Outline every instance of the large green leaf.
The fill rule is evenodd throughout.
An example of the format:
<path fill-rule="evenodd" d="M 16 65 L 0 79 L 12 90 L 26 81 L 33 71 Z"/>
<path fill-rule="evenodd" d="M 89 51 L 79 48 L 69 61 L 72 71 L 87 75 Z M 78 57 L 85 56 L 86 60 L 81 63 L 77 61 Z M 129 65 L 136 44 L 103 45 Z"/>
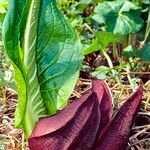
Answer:
<path fill-rule="evenodd" d="M 49 114 L 54 114 L 58 110 L 62 108 L 67 104 L 69 96 L 70 96 L 73 90 L 78 77 L 80 65 L 82 58 L 81 52 L 80 43 L 74 32 L 68 24 L 60 12 L 57 8 L 54 0 L 43 0 L 41 4 L 41 10 L 39 16 L 39 22 L 37 36 L 38 36 L 37 45 L 37 57 L 38 73 L 38 77 L 41 88 L 41 93 Z"/>
<path fill-rule="evenodd" d="M 40 95 L 40 90 L 39 92 L 40 87 L 38 83 L 38 81 L 33 83 L 29 83 L 28 78 L 28 74 L 24 65 L 23 60 L 24 54 L 22 47 L 20 47 L 20 40 L 19 42 L 20 36 L 20 26 L 22 11 L 24 10 L 25 2 L 26 1 L 16 0 L 9 0 L 9 5 L 8 12 L 5 19 L 3 29 L 3 34 L 4 42 L 7 53 L 11 60 L 14 67 L 14 70 L 16 83 L 18 90 L 18 102 L 17 107 L 15 113 L 15 126 L 18 127 L 23 126 L 28 137 L 28 135 L 30 135 L 35 124 L 42 115 L 43 117 L 46 113 L 44 105 L 42 98 L 41 99 L 37 98 L 37 95 Z M 34 89 L 34 92 L 30 86 L 35 87 L 39 88 L 38 89 Z M 32 90 L 32 94 L 28 94 L 31 93 L 30 90 Z M 34 100 L 31 99 L 35 98 L 34 99 Z"/>
<path fill-rule="evenodd" d="M 42 97 L 41 98 L 40 86 L 38 82 L 37 70 L 36 59 L 36 46 L 37 34 L 38 20 L 40 8 L 40 0 L 32 0 L 31 6 L 30 7 L 29 14 L 27 20 L 25 32 L 24 45 L 23 50 L 24 48 L 24 64 L 26 71 L 26 85 L 27 93 L 26 97 L 27 99 L 25 117 L 24 115 L 23 127 L 26 129 L 27 135 L 30 135 L 35 124 L 38 120 L 41 117 L 46 113 Z M 30 120 L 30 124 L 29 122 Z"/>
<path fill-rule="evenodd" d="M 129 1 L 123 0 L 119 1 L 115 1 L 109 2 L 111 1 L 100 3 L 98 5 L 95 9 L 95 13 L 93 17 L 92 18 L 100 24 L 102 25 L 103 23 L 106 27 L 106 30 L 115 34 L 123 34 L 121 35 L 129 34 L 135 32 L 136 32 L 142 27 L 143 21 L 140 17 L 140 13 L 139 9 L 141 9 L 138 7 L 133 3 Z"/>
<path fill-rule="evenodd" d="M 25 73 L 23 68 L 22 59 L 21 55 L 22 55 L 21 49 L 19 45 L 19 24 L 21 17 L 20 19 L 21 14 L 20 13 L 22 8 L 23 11 L 23 7 L 18 3 L 20 1 L 16 0 L 10 0 L 9 3 L 8 11 L 3 24 L 3 35 L 4 43 L 7 53 L 9 57 L 13 63 L 14 69 L 15 74 L 16 84 L 18 88 L 18 98 L 19 100 L 15 114 L 15 126 L 21 126 L 21 123 L 24 117 L 25 112 L 26 100 L 26 90 L 25 77 Z"/>
<path fill-rule="evenodd" d="M 33 128 L 40 117 L 50 114 L 54 114 L 59 110 L 65 107 L 71 94 L 73 90 L 79 74 L 80 65 L 83 58 L 81 53 L 80 42 L 78 38 L 70 26 L 57 8 L 54 0 L 29 0 L 24 3 L 26 1 L 20 0 L 10 0 L 7 16 L 5 19 L 3 30 L 3 35 L 7 52 L 12 61 L 14 65 L 14 69 L 16 82 L 18 89 L 18 94 L 19 100 L 16 111 L 15 116 L 15 122 L 16 126 L 23 126 L 28 137 L 31 133 Z"/>

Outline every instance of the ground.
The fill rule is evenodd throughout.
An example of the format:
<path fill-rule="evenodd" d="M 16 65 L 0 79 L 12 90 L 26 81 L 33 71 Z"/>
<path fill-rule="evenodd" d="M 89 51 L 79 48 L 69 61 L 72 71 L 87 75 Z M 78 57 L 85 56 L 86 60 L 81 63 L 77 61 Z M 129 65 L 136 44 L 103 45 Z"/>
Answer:
<path fill-rule="evenodd" d="M 6 92 L 6 96 L 5 98 L 1 89 L 0 96 L 0 108 L 1 106 L 0 115 L 0 150 L 28 150 L 28 146 L 22 129 L 16 129 L 14 126 L 14 113 L 17 101 L 17 92 L 12 89 L 8 88 L 7 88 Z M 149 83 L 144 83 L 146 84 L 143 84 L 145 91 L 141 108 L 135 121 L 135 125 L 133 127 L 127 149 L 132 150 L 146 150 L 150 149 L 150 104 L 148 103 L 149 99 L 147 94 L 149 89 L 148 84 Z M 117 110 L 127 98 L 131 95 L 133 91 L 131 86 L 129 85 L 124 85 L 114 84 L 112 80 L 106 81 L 109 86 L 113 96 L 114 100 L 115 108 L 113 109 Z M 83 79 L 81 76 L 78 81 L 75 89 L 70 99 L 73 100 L 80 97 L 91 88 L 91 80 L 89 79 Z M 83 77 L 83 72 L 82 75 Z"/>

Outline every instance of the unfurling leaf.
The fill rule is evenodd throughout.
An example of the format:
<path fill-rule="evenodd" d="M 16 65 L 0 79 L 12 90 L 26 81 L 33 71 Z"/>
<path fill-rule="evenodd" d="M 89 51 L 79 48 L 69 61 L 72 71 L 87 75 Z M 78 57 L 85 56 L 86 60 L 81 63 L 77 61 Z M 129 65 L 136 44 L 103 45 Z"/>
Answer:
<path fill-rule="evenodd" d="M 56 115 L 46 118 L 42 119 L 39 121 L 34 129 L 32 134 L 29 140 L 29 145 L 31 150 L 39 150 L 43 149 L 48 150 L 46 149 L 57 150 L 64 150 L 71 149 L 69 150 L 82 149 L 87 150 L 92 148 L 97 138 L 97 133 L 98 133 L 100 129 L 102 130 L 102 127 L 109 123 L 112 113 L 112 106 L 113 106 L 111 97 L 106 85 L 103 81 L 98 80 L 94 80 L 93 83 L 93 87 L 91 91 L 78 100 L 77 100 L 72 103 L 67 107 Z M 101 114 L 106 116 L 102 118 L 101 119 Z M 100 127 L 100 122 L 101 120 L 102 124 L 101 128 Z M 105 106 L 106 106 L 107 105 L 106 109 L 101 108 Z M 100 115 L 100 111 L 101 109 L 101 113 Z"/>
<path fill-rule="evenodd" d="M 102 117 L 101 118 L 99 129 L 100 133 L 98 133 L 99 135 L 102 131 L 103 132 L 104 129 L 109 123 L 113 113 L 113 101 L 110 90 L 109 89 L 107 85 L 104 81 L 101 81 L 101 83 L 103 87 L 104 92 L 102 100 L 100 104 L 100 112 Z M 93 81 L 93 85 L 94 83 L 95 82 L 99 82 L 97 81 Z M 100 91 L 97 91 L 97 93 L 100 93 Z M 96 86 L 93 87 L 98 87 L 98 85 Z M 96 85 L 96 83 L 94 84 Z"/>
<path fill-rule="evenodd" d="M 120 109 L 113 119 L 111 120 L 113 108 L 112 97 L 108 87 L 105 82 L 98 80 L 93 80 L 93 86 L 90 92 L 85 94 L 84 96 L 77 100 L 73 102 L 68 106 L 57 114 L 53 116 L 41 119 L 36 125 L 29 140 L 29 146 L 31 150 L 113 150 L 123 150 L 126 148 L 129 136 L 134 119 L 137 113 L 140 106 L 143 89 L 141 86 L 137 91 Z"/>
<path fill-rule="evenodd" d="M 64 18 L 59 10 L 57 9 L 55 0 L 10 0 L 9 5 L 8 12 L 5 19 L 3 29 L 3 35 L 5 47 L 8 55 L 12 62 L 14 68 L 16 83 L 18 90 L 18 98 L 19 100 L 15 114 L 15 127 L 23 127 L 25 132 L 29 137 L 35 124 L 41 117 L 54 114 L 59 110 L 65 107 L 78 79 L 80 67 L 82 59 L 81 48 L 81 44 L 79 39 L 71 27 Z"/>
<path fill-rule="evenodd" d="M 125 150 L 125 149 L 127 146 L 127 142 L 128 142 L 131 129 L 136 115 L 137 115 L 139 107 L 140 107 L 142 95 L 143 95 L 143 89 L 141 86 L 123 105 L 119 110 L 111 121 L 106 129 L 100 137 L 98 143 L 96 147 L 96 150 Z"/>
<path fill-rule="evenodd" d="M 34 129 L 32 134 L 29 140 L 29 146 L 31 150 L 48 150 L 46 149 L 55 150 L 66 150 L 68 149 L 73 150 L 77 148 L 80 149 L 84 149 L 86 150 L 91 149 L 94 143 L 97 132 L 99 128 L 100 118 L 100 113 L 98 101 L 97 97 L 97 93 L 91 92 L 86 94 L 81 98 L 79 100 L 75 101 L 72 103 L 67 107 L 56 115 L 46 118 L 42 119 L 39 121 Z M 101 91 L 100 98 L 102 98 L 103 94 L 103 88 Z"/>

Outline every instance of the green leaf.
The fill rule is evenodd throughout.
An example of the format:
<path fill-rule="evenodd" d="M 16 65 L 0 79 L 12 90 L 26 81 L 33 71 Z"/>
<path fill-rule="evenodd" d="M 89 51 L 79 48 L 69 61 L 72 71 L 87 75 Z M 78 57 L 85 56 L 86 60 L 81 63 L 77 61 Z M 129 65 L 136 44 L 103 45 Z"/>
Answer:
<path fill-rule="evenodd" d="M 10 0 L 9 5 L 8 12 L 5 19 L 3 28 L 3 32 L 4 42 L 7 53 L 11 60 L 14 68 L 15 78 L 16 83 L 18 91 L 18 102 L 17 107 L 15 113 L 15 127 L 19 127 L 23 126 L 25 130 L 27 136 L 31 135 L 32 129 L 39 118 L 45 115 L 46 113 L 43 101 L 40 95 L 41 95 L 40 90 L 39 92 L 40 87 L 37 79 L 33 75 L 33 78 L 31 78 L 35 81 L 31 83 L 28 77 L 28 73 L 23 62 L 24 57 L 23 53 L 24 53 L 22 48 L 20 46 L 20 40 L 19 42 L 20 36 L 20 25 L 21 17 L 20 17 L 24 8 L 24 2 L 26 1 L 14 0 Z"/>
<path fill-rule="evenodd" d="M 107 32 L 103 31 L 103 32 L 102 31 L 94 33 L 96 34 L 96 38 L 94 39 L 93 39 L 92 43 L 89 47 L 84 50 L 83 54 L 86 55 L 91 53 L 95 51 L 101 50 L 105 50 L 108 46 L 110 43 L 121 43 L 123 40 L 122 36 L 117 35 Z"/>
<path fill-rule="evenodd" d="M 124 0 L 122 1 L 116 1 L 99 3 L 97 7 L 95 9 L 95 13 L 93 17 L 92 18 L 100 24 L 103 25 L 103 23 L 106 27 L 106 30 L 115 34 L 119 34 L 126 35 L 139 31 L 142 26 L 143 22 L 143 21 L 140 17 L 140 8 L 133 3 L 129 1 L 124 1 Z"/>
<path fill-rule="evenodd" d="M 108 73 L 112 72 L 111 71 L 111 68 L 105 66 L 101 66 L 97 68 L 96 69 L 96 70 L 92 72 L 92 75 L 97 78 L 103 80 L 107 78 L 108 78 Z"/>
<path fill-rule="evenodd" d="M 81 0 L 80 3 L 83 4 L 90 4 L 92 0 Z"/>
<path fill-rule="evenodd" d="M 7 53 L 11 60 L 19 67 L 20 67 L 21 63 L 19 43 L 19 26 L 20 18 L 19 7 L 17 7 L 18 5 L 18 1 L 10 0 L 9 2 L 9 6 L 8 11 L 3 24 L 3 36 L 5 47 L 7 51 Z"/>
<path fill-rule="evenodd" d="M 96 32 L 96 36 L 98 40 L 101 45 L 102 49 L 106 49 L 110 43 L 120 43 L 124 40 L 123 39 L 121 36 L 107 32 Z"/>
<path fill-rule="evenodd" d="M 149 43 L 147 44 L 146 44 L 144 48 L 141 50 L 140 55 L 141 59 L 144 61 L 150 61 L 150 43 Z"/>
<path fill-rule="evenodd" d="M 8 4 L 8 0 L 1 0 L 0 3 L 0 15 L 2 12 L 2 14 L 7 12 L 7 9 L 6 11 Z"/>
<path fill-rule="evenodd" d="M 60 12 L 56 7 L 55 1 L 49 0 L 43 0 L 41 6 L 41 10 L 39 16 L 38 32 L 37 37 L 38 35 L 37 44 L 37 57 L 38 73 L 38 77 L 41 89 L 41 93 L 49 114 L 54 114 L 58 110 L 62 109 L 66 105 L 71 94 L 73 90 L 79 74 L 80 65 L 83 58 L 81 50 L 81 45 L 79 40 L 70 26 L 66 21 Z"/>
<path fill-rule="evenodd" d="M 25 117 L 23 124 L 24 127 L 27 131 L 27 135 L 30 135 L 35 124 L 38 120 L 41 117 L 46 113 L 43 101 L 40 90 L 40 86 L 38 80 L 37 72 L 36 55 L 36 48 L 37 32 L 38 22 L 40 6 L 40 0 L 33 0 L 31 4 L 27 21 L 26 26 L 24 42 L 24 64 L 26 71 L 26 89 L 27 94 L 26 97 L 27 99 Z M 31 123 L 28 122 L 31 121 Z"/>
<path fill-rule="evenodd" d="M 80 66 L 82 61 L 83 57 L 81 53 L 81 45 L 79 39 L 74 32 L 70 26 L 57 8 L 54 0 L 34 0 L 25 2 L 20 0 L 10 0 L 8 12 L 4 22 L 3 33 L 5 43 L 5 47 L 8 54 L 14 66 L 15 77 L 18 90 L 18 94 L 19 100 L 15 114 L 15 122 L 16 126 L 23 126 L 27 136 L 30 136 L 31 132 L 39 118 L 40 118 L 46 115 L 53 114 L 67 105 L 68 99 L 73 91 L 76 82 L 79 75 Z"/>
<path fill-rule="evenodd" d="M 99 51 L 97 50 L 101 49 L 101 45 L 99 43 L 98 39 L 93 39 L 92 44 L 82 52 L 84 53 L 82 54 L 87 55 L 95 51 Z"/>
<path fill-rule="evenodd" d="M 130 45 L 124 49 L 122 55 L 123 53 L 123 57 L 124 55 L 128 61 L 130 57 L 133 57 L 138 56 L 138 49 L 131 45 Z"/>
<path fill-rule="evenodd" d="M 20 54 L 21 50 L 19 44 L 19 27 L 21 7 L 19 7 L 18 2 L 18 0 L 10 0 L 9 3 L 8 11 L 3 24 L 3 36 L 5 48 L 9 57 L 13 63 L 15 75 L 17 87 L 18 87 L 18 98 L 19 100 L 18 105 L 16 110 L 18 115 L 15 115 L 15 126 L 21 126 L 21 123 L 24 117 L 25 111 L 26 100 L 26 96 L 24 96 L 26 92 L 26 86 L 24 86 L 25 78 L 23 71 L 24 73 L 24 71 Z"/>

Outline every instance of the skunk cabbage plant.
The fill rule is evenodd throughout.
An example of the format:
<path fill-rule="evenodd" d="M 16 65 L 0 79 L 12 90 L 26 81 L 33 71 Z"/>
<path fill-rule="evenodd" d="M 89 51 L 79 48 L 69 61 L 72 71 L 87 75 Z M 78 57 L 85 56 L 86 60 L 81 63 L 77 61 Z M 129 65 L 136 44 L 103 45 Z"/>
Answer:
<path fill-rule="evenodd" d="M 87 93 L 79 99 L 73 102 L 64 109 L 58 113 L 53 116 L 42 118 L 40 120 L 36 125 L 29 139 L 29 146 L 31 150 L 125 150 L 128 142 L 130 132 L 136 115 L 140 106 L 143 92 L 143 88 L 141 87 L 126 101 L 115 115 L 116 116 L 112 117 L 112 113 L 113 105 L 112 98 L 108 88 L 104 81 L 97 80 L 93 80 L 93 87 L 91 91 Z"/>
<path fill-rule="evenodd" d="M 36 123 L 39 119 L 41 117 L 54 114 L 59 110 L 65 107 L 68 103 L 68 99 L 73 91 L 76 82 L 78 78 L 80 66 L 83 57 L 81 53 L 80 42 L 78 38 L 71 27 L 64 18 L 58 9 L 57 9 L 55 0 L 9 0 L 9 6 L 7 14 L 4 21 L 3 28 L 3 37 L 6 50 L 9 57 L 10 58 L 14 68 L 16 84 L 18 89 L 18 96 L 19 100 L 15 114 L 15 127 L 23 127 L 25 131 L 27 136 L 29 137 Z"/>
<path fill-rule="evenodd" d="M 71 27 L 64 18 L 59 10 L 57 9 L 55 0 L 9 0 L 9 6 L 7 14 L 4 21 L 3 32 L 3 37 L 6 50 L 14 68 L 15 78 L 18 91 L 18 103 L 15 114 L 15 127 L 23 127 L 29 142 L 29 146 L 31 150 L 113 150 L 125 150 L 133 122 L 141 103 L 143 88 L 140 86 L 136 93 L 128 100 L 127 100 L 114 117 L 112 117 L 113 111 L 113 103 L 111 94 L 105 82 L 98 80 L 92 80 L 93 88 L 79 99 L 74 101 L 66 107 L 69 98 L 73 90 L 79 75 L 80 66 L 83 58 L 81 50 L 81 45 L 79 39 Z"/>

